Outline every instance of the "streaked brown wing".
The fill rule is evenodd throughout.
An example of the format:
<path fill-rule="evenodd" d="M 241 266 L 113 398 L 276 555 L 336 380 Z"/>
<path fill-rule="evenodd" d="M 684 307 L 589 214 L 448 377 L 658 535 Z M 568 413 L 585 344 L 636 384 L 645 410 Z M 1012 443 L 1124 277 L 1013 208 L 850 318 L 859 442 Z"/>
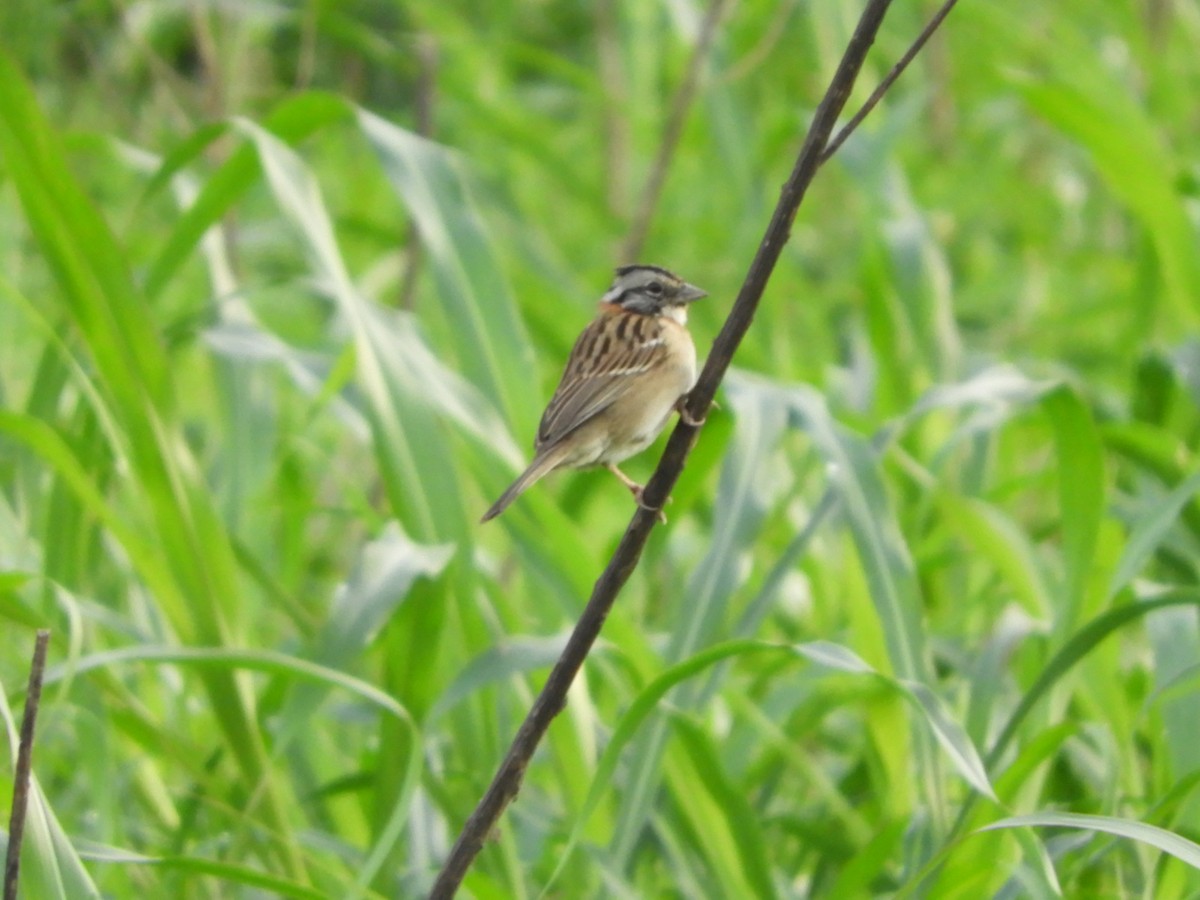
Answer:
<path fill-rule="evenodd" d="M 629 380 L 662 365 L 668 356 L 661 323 L 651 316 L 621 312 L 613 314 L 602 314 L 587 327 L 576 342 L 562 379 L 541 420 L 535 446 L 539 449 L 554 444 L 610 406 L 628 385 Z"/>

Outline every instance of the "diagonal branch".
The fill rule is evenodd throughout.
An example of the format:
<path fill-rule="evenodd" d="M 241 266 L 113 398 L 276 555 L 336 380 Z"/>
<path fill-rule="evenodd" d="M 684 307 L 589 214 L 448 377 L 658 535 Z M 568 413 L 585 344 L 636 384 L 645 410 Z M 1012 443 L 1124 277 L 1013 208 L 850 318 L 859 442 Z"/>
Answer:
<path fill-rule="evenodd" d="M 598 635 L 618 593 L 636 567 L 657 518 L 653 509 L 661 508 L 677 480 L 699 430 L 687 421 L 701 422 L 711 406 L 716 391 L 752 321 L 766 285 L 788 239 L 799 205 L 826 155 L 825 150 L 836 121 L 849 96 L 864 59 L 877 34 L 891 0 L 869 0 L 828 89 L 816 111 L 794 167 L 725 324 L 718 335 L 697 382 L 687 399 L 686 411 L 670 436 L 664 454 L 644 493 L 646 509 L 639 506 L 610 561 L 594 586 L 593 593 L 566 645 L 485 794 L 465 824 L 430 892 L 431 900 L 451 899 L 507 805 L 516 797 L 530 759 L 554 717 L 564 708 L 569 688 Z M 955 1 L 946 0 L 946 5 L 919 40 L 917 50 Z M 892 81 L 916 49 L 893 70 Z M 861 116 L 846 127 L 851 130 Z"/>

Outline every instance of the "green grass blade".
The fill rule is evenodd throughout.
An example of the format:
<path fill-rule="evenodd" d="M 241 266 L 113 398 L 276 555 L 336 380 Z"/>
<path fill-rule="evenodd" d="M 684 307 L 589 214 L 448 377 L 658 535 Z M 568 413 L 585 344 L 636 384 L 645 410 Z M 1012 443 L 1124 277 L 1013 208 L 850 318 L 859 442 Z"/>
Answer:
<path fill-rule="evenodd" d="M 45 684 L 52 685 L 67 677 L 76 677 L 109 667 L 137 663 L 160 663 L 193 667 L 199 670 L 212 669 L 220 670 L 241 669 L 306 681 L 344 690 L 371 704 L 400 722 L 412 726 L 414 720 L 405 707 L 388 694 L 370 683 L 325 666 L 301 658 L 276 651 L 194 647 L 188 648 L 140 645 L 83 656 L 70 666 L 57 665 L 46 668 Z"/>
<path fill-rule="evenodd" d="M 37 107 L 31 91 L 6 57 L 0 55 L 0 146 L 34 234 L 54 273 L 66 310 L 96 364 L 96 376 L 124 439 L 112 452 L 128 457 L 131 474 L 128 487 L 139 510 L 135 529 L 155 535 L 155 552 L 170 568 L 170 577 L 153 584 L 175 630 L 185 639 L 219 644 L 231 639 L 239 594 L 235 562 L 227 535 L 175 419 L 172 387 L 161 342 L 153 331 L 151 311 L 132 282 L 124 253 L 68 168 L 58 140 Z M 213 710 L 246 778 L 257 785 L 263 777 L 266 753 L 254 718 L 252 697 L 225 672 L 204 674 Z M 266 781 L 267 817 L 290 839 L 276 782 Z M 302 870 L 298 848 L 285 838 L 288 862 L 295 872 Z"/>
<path fill-rule="evenodd" d="M 211 178 L 206 179 L 199 194 L 165 237 L 146 273 L 144 287 L 146 295 L 153 298 L 163 291 L 194 251 L 209 228 L 219 221 L 261 176 L 254 150 L 242 147 L 232 155 Z M 264 121 L 264 127 L 284 141 L 296 142 L 328 125 L 349 118 L 349 108 L 343 100 L 332 95 L 315 92 L 284 99 Z M 160 171 L 150 182 L 146 190 L 157 190 L 160 185 L 165 185 L 182 166 L 201 151 L 211 132 L 210 126 L 203 128 L 164 158 Z"/>
<path fill-rule="evenodd" d="M 82 900 L 86 898 L 100 898 L 101 894 L 49 805 L 36 777 L 31 777 L 19 874 L 20 896 L 48 900 Z M 0 841 L 0 854 L 7 853 L 7 832 Z"/>
<path fill-rule="evenodd" d="M 1193 590 L 1171 590 L 1162 596 L 1111 609 L 1092 620 L 1071 636 L 1046 664 L 1034 685 L 1024 692 L 1017 707 L 1010 715 L 984 759 L 989 769 L 997 764 L 1016 735 L 1017 730 L 1029 713 L 1057 682 L 1104 639 L 1125 625 L 1155 610 L 1173 606 L 1189 605 L 1200 606 L 1200 592 Z"/>
<path fill-rule="evenodd" d="M 259 155 L 269 183 L 281 207 L 308 246 L 317 269 L 353 332 L 360 383 L 364 390 L 378 458 L 390 499 L 412 533 L 423 542 L 436 542 L 465 535 L 469 527 L 458 476 L 439 413 L 461 409 L 456 419 L 480 429 L 481 444 L 505 433 L 499 419 L 480 402 L 464 410 L 461 403 L 436 405 L 460 384 L 423 345 L 410 323 L 403 317 L 391 319 L 360 295 L 345 265 L 315 179 L 299 158 L 281 141 L 252 123 L 242 121 L 238 127 L 249 137 Z M 490 440 L 486 443 L 512 460 L 519 456 L 509 440 Z"/>
<path fill-rule="evenodd" d="M 1112 598 L 1130 583 L 1144 568 L 1152 556 L 1164 541 L 1183 510 L 1200 490 L 1200 471 L 1196 471 L 1176 485 L 1166 497 L 1155 499 L 1135 522 L 1127 544 L 1108 584 L 1108 597 Z"/>
<path fill-rule="evenodd" d="M 1142 822 L 1108 816 L 1050 812 L 1043 812 L 1009 817 L 990 824 L 981 830 L 989 830 L 1030 827 L 1049 828 L 1068 828 L 1103 832 L 1145 844 L 1177 858 L 1194 868 L 1200 869 L 1200 845 L 1165 829 Z"/>
<path fill-rule="evenodd" d="M 356 114 L 361 129 L 377 153 L 389 179 L 415 221 L 429 257 L 442 306 L 453 324 L 454 350 L 468 379 L 502 412 L 508 422 L 533 424 L 539 412 L 535 393 L 529 390 L 527 374 L 534 366 L 532 347 L 481 219 L 474 206 L 461 161 L 449 151 L 362 109 Z"/>
<path fill-rule="evenodd" d="M 501 683 L 517 675 L 551 667 L 558 659 L 566 643 L 566 636 L 542 637 L 526 637 L 515 635 L 488 649 L 467 664 L 441 696 L 427 718 L 427 723 L 432 724 L 470 696 L 486 687 Z"/>
<path fill-rule="evenodd" d="M 679 714 L 673 721 L 674 731 L 692 768 L 669 777 L 678 782 L 673 791 L 689 817 L 692 830 L 712 853 L 710 857 L 725 896 L 749 896 L 771 898 L 778 896 L 769 875 L 770 865 L 765 849 L 765 838 L 757 823 L 759 814 L 747 799 L 742 788 L 728 777 L 712 737 L 704 728 Z M 696 784 L 704 786 L 702 791 L 695 791 Z"/>
<path fill-rule="evenodd" d="M 1105 500 L 1102 449 L 1099 434 L 1090 412 L 1076 392 L 1066 385 L 1048 395 L 1043 402 L 1053 430 L 1058 464 L 1060 509 L 1065 575 L 1065 598 L 1059 621 L 1070 628 L 1084 610 L 1085 593 L 1093 576 L 1096 547 Z"/>
<path fill-rule="evenodd" d="M 769 460 L 784 432 L 787 422 L 786 407 L 781 404 L 778 388 L 761 380 L 735 376 L 728 384 L 728 394 L 738 425 L 723 466 L 715 505 L 721 514 L 709 550 L 689 577 L 680 598 L 686 605 L 686 613 L 681 607 L 667 649 L 667 659 L 682 660 L 713 640 L 727 612 L 728 601 L 744 576 L 738 573 L 738 559 L 759 533 L 766 511 L 775 498 Z M 660 783 L 662 755 L 668 732 L 668 724 L 659 719 L 641 737 L 622 806 L 613 856 L 619 863 L 629 858 L 653 807 Z M 687 686 L 676 700 L 685 709 L 702 704 L 702 690 Z"/>
<path fill-rule="evenodd" d="M 92 338 L 91 348 L 106 379 L 106 386 L 118 399 L 118 412 L 141 407 L 147 395 L 161 403 L 166 382 L 166 365 L 160 344 L 150 325 L 149 309 L 132 286 L 124 255 L 107 225 L 69 172 L 65 156 L 22 76 L 8 58 L 0 52 L 0 147 L 9 177 L 16 188 L 32 230 L 82 330 Z"/>
<path fill-rule="evenodd" d="M 1165 747 L 1170 763 L 1170 772 L 1177 777 L 1200 771 L 1200 696 L 1196 691 L 1196 677 L 1200 670 L 1200 639 L 1195 610 L 1181 607 L 1174 607 L 1154 611 L 1146 617 L 1146 623 L 1154 656 L 1154 677 L 1156 700 L 1161 712 L 1164 728 Z M 1190 826 L 1194 820 L 1193 814 L 1183 821 Z"/>
<path fill-rule="evenodd" d="M 150 856 L 92 843 L 84 843 L 81 854 L 86 859 L 99 863 L 124 866 L 148 866 L 187 874 L 217 878 L 231 886 L 238 885 L 254 890 L 265 890 L 276 896 L 299 900 L 325 900 L 328 893 L 248 867 L 195 856 L 176 856 L 160 857 Z"/>
<path fill-rule="evenodd" d="M 635 737 L 639 729 L 671 689 L 722 662 L 736 657 L 760 654 L 779 654 L 804 659 L 832 670 L 854 675 L 866 675 L 877 679 L 898 691 L 921 713 L 929 730 L 937 739 L 960 774 L 985 796 L 995 797 L 979 755 L 964 731 L 946 712 L 939 701 L 923 686 L 879 672 L 847 648 L 830 642 L 819 641 L 794 645 L 782 645 L 747 639 L 740 639 L 712 646 L 665 670 L 639 693 L 619 721 L 594 771 L 588 795 L 559 858 L 559 867 L 550 883 L 557 878 L 580 839 L 588 820 L 604 794 L 612 788 L 611 782 L 623 750 Z"/>

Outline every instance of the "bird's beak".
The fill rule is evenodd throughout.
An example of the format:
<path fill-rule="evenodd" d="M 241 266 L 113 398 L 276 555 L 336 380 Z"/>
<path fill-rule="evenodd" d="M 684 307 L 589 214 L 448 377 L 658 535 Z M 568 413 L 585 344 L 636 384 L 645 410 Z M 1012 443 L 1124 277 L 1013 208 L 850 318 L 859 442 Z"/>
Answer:
<path fill-rule="evenodd" d="M 689 283 L 685 283 L 678 297 L 685 303 L 690 303 L 708 296 L 706 291 Z"/>

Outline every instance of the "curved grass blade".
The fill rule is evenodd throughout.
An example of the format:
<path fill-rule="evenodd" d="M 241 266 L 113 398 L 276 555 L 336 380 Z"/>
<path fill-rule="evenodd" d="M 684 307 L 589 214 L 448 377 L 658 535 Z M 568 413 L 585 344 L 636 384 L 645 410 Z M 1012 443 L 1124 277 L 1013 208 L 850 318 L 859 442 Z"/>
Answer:
<path fill-rule="evenodd" d="M 1012 8 L 994 3 L 965 7 L 963 21 L 987 30 L 988 40 L 1008 63 L 1003 72 L 1026 103 L 1053 127 L 1087 151 L 1089 161 L 1112 192 L 1142 226 L 1154 249 L 1167 300 L 1177 321 L 1193 329 L 1198 321 L 1195 298 L 1200 292 L 1200 258 L 1195 251 L 1195 229 L 1187 208 L 1187 193 L 1180 190 L 1174 175 L 1185 164 L 1171 148 L 1169 133 L 1137 90 L 1065 19 L 1029 19 Z M 1029 62 L 1033 61 L 1038 75 L 1032 76 Z"/>
<path fill-rule="evenodd" d="M 343 261 L 316 180 L 297 155 L 283 142 L 255 124 L 242 120 L 237 124 L 255 148 L 277 202 L 309 247 L 316 267 L 353 332 L 359 377 L 364 391 L 374 439 L 373 443 L 392 505 L 409 530 L 422 542 L 435 543 L 463 535 L 468 528 L 452 454 L 436 418 L 421 397 L 414 395 L 401 370 L 399 354 L 384 341 L 388 330 L 382 316 L 358 292 Z"/>
<path fill-rule="evenodd" d="M 152 298 L 160 294 L 195 249 L 209 228 L 221 219 L 261 175 L 258 161 L 252 148 L 240 148 L 205 182 L 194 202 L 178 219 L 148 268 L 144 283 L 145 294 Z M 327 125 L 349 117 L 349 107 L 340 97 L 317 92 L 287 98 L 264 119 L 264 127 L 283 141 L 295 142 Z M 169 183 L 173 175 L 202 150 L 212 131 L 212 126 L 205 126 L 163 159 L 159 173 L 152 178 L 147 190 L 157 190 Z"/>
<path fill-rule="evenodd" d="M 1058 464 L 1062 546 L 1066 580 L 1065 604 L 1057 621 L 1069 630 L 1085 611 L 1085 601 L 1093 566 L 1105 499 L 1102 444 L 1090 411 L 1073 388 L 1063 385 L 1045 397 L 1043 403 L 1052 427 Z"/>
<path fill-rule="evenodd" d="M 985 826 L 979 831 L 1029 827 L 1050 827 L 1079 829 L 1103 832 L 1149 845 L 1182 861 L 1193 868 L 1200 869 L 1200 845 L 1166 829 L 1138 821 L 1099 815 L 1046 812 L 1009 817 Z"/>
<path fill-rule="evenodd" d="M 712 736 L 700 725 L 683 714 L 672 716 L 675 732 L 692 770 L 668 776 L 668 780 L 682 782 L 674 785 L 674 792 L 692 828 L 705 848 L 710 864 L 716 871 L 725 896 L 773 898 L 777 895 L 769 873 L 771 869 L 762 829 L 758 827 L 758 815 L 741 788 L 729 779 Z"/>
<path fill-rule="evenodd" d="M 790 392 L 792 408 L 826 461 L 832 482 L 840 497 L 862 564 L 877 613 L 883 625 L 891 663 L 897 677 L 917 681 L 927 681 L 928 667 L 920 610 L 921 602 L 912 560 L 890 510 L 891 506 L 878 469 L 879 464 L 868 442 L 840 428 L 834 421 L 822 396 L 811 388 L 797 387 Z"/>
<path fill-rule="evenodd" d="M 378 537 L 364 546 L 347 581 L 336 589 L 325 621 L 314 639 L 310 654 L 315 663 L 330 670 L 346 670 L 381 633 L 389 620 L 407 599 L 418 580 L 432 581 L 441 576 L 453 556 L 454 544 L 428 545 L 415 543 L 404 534 L 393 520 Z M 307 732 L 313 715 L 331 688 L 330 684 L 314 685 L 308 684 L 292 691 L 277 716 L 277 734 L 273 747 L 275 755 L 282 755 L 290 743 Z"/>
<path fill-rule="evenodd" d="M 567 639 L 566 634 L 552 637 L 531 637 L 515 636 L 507 638 L 485 651 L 467 664 L 437 701 L 424 721 L 429 728 L 459 703 L 483 688 L 506 680 L 514 676 L 552 666 L 560 656 Z"/>
<path fill-rule="evenodd" d="M 721 511 L 710 548 L 689 578 L 680 599 L 688 605 L 686 613 L 678 612 L 666 655 L 669 660 L 685 659 L 714 638 L 729 600 L 744 577 L 737 562 L 759 534 L 768 507 L 777 497 L 769 463 L 787 424 L 786 408 L 780 401 L 780 388 L 768 381 L 739 373 L 727 380 L 728 396 L 738 424 L 722 469 L 715 507 Z M 641 736 L 623 803 L 612 854 L 616 866 L 622 866 L 632 853 L 651 812 L 661 782 L 661 762 L 669 729 L 667 723 L 659 720 Z M 693 708 L 702 702 L 702 687 L 687 685 L 675 700 L 682 709 Z"/>
<path fill-rule="evenodd" d="M 370 683 L 322 665 L 277 651 L 226 648 L 178 647 L 141 645 L 82 656 L 69 667 L 62 664 L 48 667 L 44 681 L 48 686 L 68 677 L 74 678 L 95 670 L 134 663 L 160 663 L 181 665 L 199 669 L 240 669 L 316 683 L 343 689 L 385 712 L 398 721 L 415 729 L 415 722 L 407 710 L 389 694 Z"/>
<path fill-rule="evenodd" d="M 79 898 L 100 898 L 101 894 L 51 808 L 35 775 L 31 776 L 21 856 L 20 880 L 21 896 L 49 900 L 75 900 Z M 0 840 L 0 856 L 7 852 L 7 833 Z"/>
<path fill-rule="evenodd" d="M 58 285 L 57 298 L 95 363 L 93 376 L 120 431 L 120 444 L 110 451 L 128 460 L 129 470 L 121 485 L 132 497 L 131 529 L 140 536 L 154 535 L 155 547 L 151 556 L 163 562 L 135 562 L 142 570 L 167 569 L 152 586 L 173 628 L 185 639 L 214 644 L 229 643 L 239 612 L 237 566 L 227 534 L 176 417 L 169 366 L 148 305 L 133 283 L 124 251 L 68 167 L 61 143 L 38 107 L 32 91 L 6 55 L 0 54 L 0 149 L 36 241 Z M 266 752 L 249 693 L 224 671 L 202 674 L 214 715 L 249 784 L 264 785 L 264 816 L 283 837 L 282 863 L 297 876 L 304 870 L 277 781 L 264 777 Z"/>
<path fill-rule="evenodd" d="M 1150 558 L 1163 542 L 1183 510 L 1200 489 L 1200 469 L 1175 486 L 1166 497 L 1156 499 L 1135 523 L 1124 550 L 1108 585 L 1108 598 L 1113 598 L 1141 572 Z"/>
<path fill-rule="evenodd" d="M 1154 702 L 1161 711 L 1165 749 L 1172 771 L 1178 775 L 1200 771 L 1200 695 L 1196 690 L 1196 678 L 1200 671 L 1200 637 L 1195 610 L 1177 607 L 1155 611 L 1146 617 L 1146 626 L 1153 654 Z"/>
<path fill-rule="evenodd" d="M 1189 589 L 1175 589 L 1167 592 L 1162 596 L 1114 608 L 1095 618 L 1075 633 L 1050 660 L 1035 683 L 1023 694 L 1017 707 L 1010 715 L 995 741 L 984 757 L 987 766 L 990 770 L 999 762 L 1023 720 L 1049 690 L 1102 640 L 1126 624 L 1155 610 L 1172 606 L 1189 605 L 1200 606 L 1200 591 Z"/>
<path fill-rule="evenodd" d="M 446 149 L 364 110 L 357 110 L 358 124 L 375 150 L 392 185 L 415 220 L 430 259 L 441 302 L 454 326 L 453 333 L 458 342 L 456 351 L 466 376 L 510 422 L 533 422 L 538 415 L 537 398 L 529 388 L 528 374 L 535 364 L 532 347 L 480 217 L 473 204 L 461 161 Z"/>
<path fill-rule="evenodd" d="M 230 884 L 268 891 L 273 895 L 300 900 L 326 900 L 328 893 L 248 867 L 194 856 L 150 856 L 90 842 L 81 842 L 80 855 L 85 859 L 99 863 L 126 866 L 142 865 L 217 878 Z"/>
<path fill-rule="evenodd" d="M 984 755 L 985 770 L 994 771 L 999 764 L 1023 721 L 1055 684 L 1103 640 L 1125 625 L 1156 610 L 1176 606 L 1190 605 L 1200 607 L 1200 591 L 1193 589 L 1174 589 L 1152 599 L 1143 600 L 1108 610 L 1077 631 L 1051 658 L 1034 684 L 1024 692 L 1016 708 L 1010 715 L 992 746 Z M 961 832 L 975 805 L 976 798 L 968 796 L 961 806 L 954 824 L 949 833 L 949 841 Z"/>
<path fill-rule="evenodd" d="M 633 740 L 642 724 L 671 689 L 727 659 L 763 653 L 791 655 L 846 674 L 870 676 L 896 690 L 922 713 L 925 722 L 960 775 L 982 794 L 995 798 L 984 763 L 963 729 L 946 712 L 939 701 L 924 685 L 879 672 L 847 648 L 834 643 L 821 641 L 792 645 L 783 645 L 748 639 L 740 639 L 712 646 L 667 669 L 640 692 L 620 719 L 595 768 L 587 798 L 562 849 L 558 867 L 544 889 L 543 895 L 563 871 L 603 793 L 609 790 L 622 751 Z"/>

